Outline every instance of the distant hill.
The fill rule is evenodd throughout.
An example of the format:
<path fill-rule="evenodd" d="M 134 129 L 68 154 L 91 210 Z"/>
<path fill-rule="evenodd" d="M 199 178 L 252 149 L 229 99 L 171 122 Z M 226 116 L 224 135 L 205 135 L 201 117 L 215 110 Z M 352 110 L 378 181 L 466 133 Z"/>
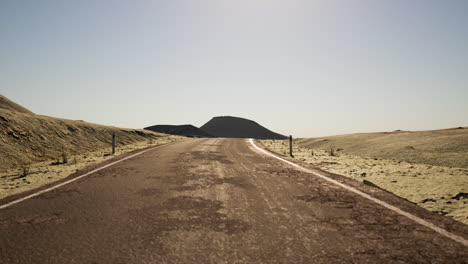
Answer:
<path fill-rule="evenodd" d="M 201 127 L 200 129 L 212 135 L 217 137 L 236 138 L 244 138 L 267 139 L 286 139 L 287 137 L 283 135 L 273 132 L 255 122 L 254 121 L 242 118 L 229 116 L 221 116 L 219 117 L 215 117 Z"/>
<path fill-rule="evenodd" d="M 30 114 L 34 114 L 34 113 L 18 104 L 8 99 L 7 97 L 0 95 L 0 109 L 8 110 L 10 111 L 24 113 Z"/>
<path fill-rule="evenodd" d="M 144 128 L 144 129 L 149 130 L 156 132 L 174 135 L 178 135 L 190 137 L 213 137 L 213 136 L 198 128 L 192 125 L 154 125 L 156 126 L 152 126 Z"/>

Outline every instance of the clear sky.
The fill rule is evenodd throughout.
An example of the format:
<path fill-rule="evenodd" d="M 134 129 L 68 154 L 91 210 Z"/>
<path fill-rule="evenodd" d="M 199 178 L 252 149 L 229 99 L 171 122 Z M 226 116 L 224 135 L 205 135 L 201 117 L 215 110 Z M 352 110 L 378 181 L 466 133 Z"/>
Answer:
<path fill-rule="evenodd" d="M 40 114 L 118 126 L 136 128 L 157 124 L 193 124 L 200 127 L 213 116 L 230 115 L 252 119 L 277 132 L 303 137 L 374 131 L 421 130 L 463 126 L 468 126 L 468 1 L 462 0 L 219 0 L 155 0 L 151 1 L 83 0 L 1 0 L 0 5 L 0 93 Z"/>

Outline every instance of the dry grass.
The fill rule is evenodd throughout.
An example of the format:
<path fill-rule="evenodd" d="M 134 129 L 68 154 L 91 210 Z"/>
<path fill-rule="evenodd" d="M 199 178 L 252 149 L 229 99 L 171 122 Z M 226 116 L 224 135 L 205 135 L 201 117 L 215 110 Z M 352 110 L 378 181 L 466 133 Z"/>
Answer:
<path fill-rule="evenodd" d="M 18 112 L 14 112 L 0 108 L 0 172 L 11 169 L 19 168 L 23 164 L 29 164 L 46 161 L 58 163 L 66 163 L 70 161 L 70 156 L 106 149 L 111 150 L 112 133 L 116 133 L 117 139 L 117 148 L 127 145 L 143 141 L 154 140 L 168 135 L 142 130 L 126 129 L 89 123 L 81 121 L 62 119 Z"/>
<path fill-rule="evenodd" d="M 427 131 L 416 131 L 408 132 L 404 131 L 396 132 L 367 133 L 343 135 L 327 137 L 300 139 L 296 141 L 300 146 L 316 149 L 329 150 L 330 146 L 335 146 L 341 149 L 339 153 L 364 157 L 387 159 L 422 164 L 461 168 L 468 168 L 468 128 L 456 128 L 450 129 Z"/>
<path fill-rule="evenodd" d="M 111 149 L 112 135 L 116 133 L 117 143 L 116 150 L 118 154 L 124 153 L 145 147 L 158 145 L 183 139 L 183 137 L 162 134 L 144 130 L 126 129 L 89 123 L 83 121 L 69 120 L 37 115 L 0 95 L 0 198 L 35 188 L 63 178 L 87 166 L 112 158 Z"/>
<path fill-rule="evenodd" d="M 105 148 L 100 150 L 92 152 L 88 152 L 77 155 L 69 156 L 69 162 L 65 163 L 61 162 L 51 164 L 50 161 L 40 162 L 15 169 L 0 172 L 0 199 L 8 196 L 30 190 L 64 178 L 80 169 L 91 165 L 100 163 L 114 157 L 111 155 L 106 155 L 109 153 L 109 149 Z M 150 145 L 148 141 L 143 141 L 123 146 L 117 149 L 117 154 L 121 154 L 140 149 L 172 142 L 183 139 L 183 137 L 170 135 L 172 136 L 157 137 Z"/>
<path fill-rule="evenodd" d="M 409 200 L 429 210 L 452 217 L 461 222 L 468 224 L 468 196 L 463 194 L 468 193 L 468 168 L 455 168 L 408 162 L 398 160 L 366 157 L 341 153 L 337 156 L 331 156 L 328 149 L 311 149 L 295 144 L 294 148 L 295 158 L 314 165 L 326 171 L 349 177 L 362 182 L 366 181 L 394 193 L 399 196 Z M 283 155 L 290 148 L 281 140 L 262 140 L 263 144 L 272 151 Z"/>

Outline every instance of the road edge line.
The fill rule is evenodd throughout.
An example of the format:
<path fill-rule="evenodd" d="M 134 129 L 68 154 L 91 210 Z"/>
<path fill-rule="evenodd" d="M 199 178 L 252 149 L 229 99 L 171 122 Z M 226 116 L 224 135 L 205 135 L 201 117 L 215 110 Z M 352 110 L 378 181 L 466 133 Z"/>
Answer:
<path fill-rule="evenodd" d="M 85 177 L 104 169 L 112 166 L 123 161 L 127 160 L 147 152 L 166 145 L 168 144 L 162 144 L 164 145 L 159 145 L 142 151 L 121 159 L 113 162 L 104 166 L 98 168 L 86 173 L 73 178 L 50 187 L 37 192 L 26 196 L 6 203 L 2 205 L 0 205 L 0 210 L 7 208 L 13 205 L 24 201 L 42 194 L 53 190 L 68 184 Z"/>
<path fill-rule="evenodd" d="M 323 179 L 327 181 L 359 195 L 380 205 L 412 220 L 419 224 L 431 229 L 436 232 L 444 236 L 462 244 L 468 247 L 468 241 L 462 237 L 454 234 L 427 221 L 421 218 L 402 210 L 397 207 L 369 195 L 353 187 L 346 185 L 328 177 L 324 175 L 301 166 L 297 164 L 277 156 L 259 147 L 254 143 L 253 139 L 249 139 L 250 144 L 254 147 L 261 152 L 284 162 L 295 167 L 300 169 L 305 172 L 312 174 Z"/>

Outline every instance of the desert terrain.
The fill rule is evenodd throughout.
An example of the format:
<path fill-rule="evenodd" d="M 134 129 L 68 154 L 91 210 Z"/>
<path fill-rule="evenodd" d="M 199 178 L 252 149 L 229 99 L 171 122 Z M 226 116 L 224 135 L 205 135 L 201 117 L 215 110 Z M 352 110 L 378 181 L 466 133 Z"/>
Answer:
<path fill-rule="evenodd" d="M 34 114 L 34 113 L 3 96 L 0 97 L 0 199 L 7 196 L 36 188 L 63 178 L 85 167 L 108 160 L 114 156 L 135 150 L 167 143 L 182 139 L 183 137 L 158 133 L 140 129 L 127 129 L 95 124 L 79 120 L 70 120 Z M 111 155 L 111 148 L 112 136 L 115 132 L 116 138 L 116 155 Z"/>
<path fill-rule="evenodd" d="M 457 127 L 457 128 L 423 131 L 402 131 L 371 133 L 363 133 L 313 138 L 298 139 L 297 143 L 302 146 L 314 149 L 328 149 L 331 147 L 339 148 L 342 153 L 356 156 L 377 158 L 409 162 L 414 163 L 459 168 L 468 168 L 468 127 Z"/>
<path fill-rule="evenodd" d="M 294 140 L 293 154 L 295 159 L 311 164 L 329 172 L 345 176 L 370 185 L 375 185 L 419 205 L 425 209 L 449 216 L 468 225 L 468 155 L 467 151 L 468 129 L 449 129 L 432 131 L 355 134 L 322 138 L 300 139 Z M 289 155 L 289 140 L 262 140 L 262 144 L 271 151 L 285 156 Z M 438 160 L 437 151 L 441 152 Z M 334 153 L 330 154 L 332 148 Z"/>
<path fill-rule="evenodd" d="M 375 198 L 394 206 L 410 214 L 410 218 L 346 189 L 266 155 L 245 139 L 219 138 L 191 138 L 162 146 L 121 162 L 63 186 L 0 210 L 0 258 L 6 263 L 231 263 L 452 263 L 464 263 L 468 256 L 467 247 L 468 226 L 447 217 L 433 213 L 384 191 L 338 175 L 324 174 Z M 425 226 L 415 220 L 414 216 L 427 221 Z M 443 228 L 447 232 L 437 232 L 432 226 Z"/>

